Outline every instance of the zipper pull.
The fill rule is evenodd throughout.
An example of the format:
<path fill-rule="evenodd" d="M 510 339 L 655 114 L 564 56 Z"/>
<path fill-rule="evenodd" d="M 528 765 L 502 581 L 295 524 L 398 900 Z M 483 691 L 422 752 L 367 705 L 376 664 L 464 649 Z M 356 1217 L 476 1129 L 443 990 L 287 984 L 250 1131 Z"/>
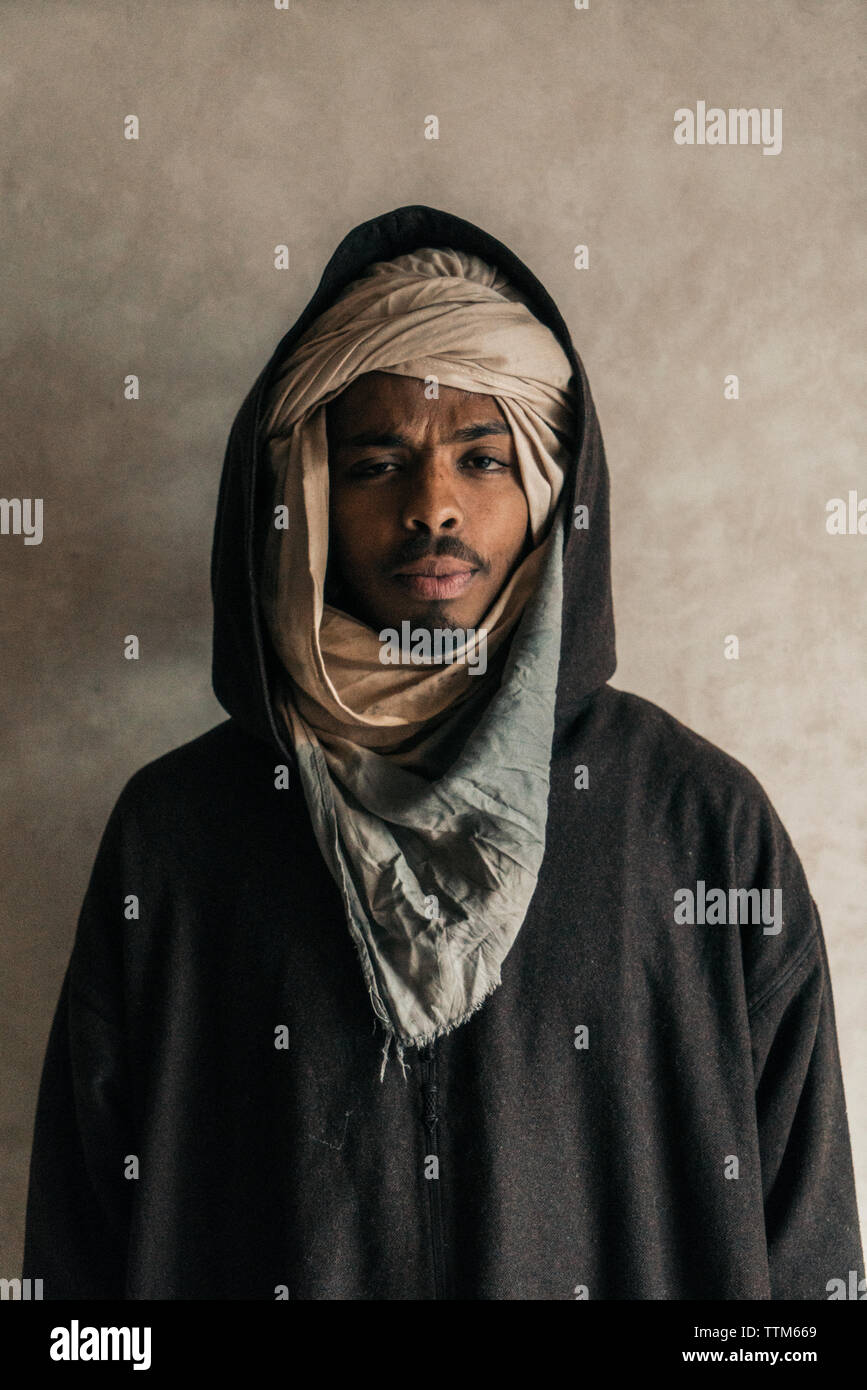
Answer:
<path fill-rule="evenodd" d="M 433 1139 L 438 1122 L 438 1091 L 434 1066 L 434 1050 L 432 1044 L 425 1049 L 419 1051 L 419 1057 L 422 1067 L 422 1082 L 423 1122 L 426 1129 Z"/>

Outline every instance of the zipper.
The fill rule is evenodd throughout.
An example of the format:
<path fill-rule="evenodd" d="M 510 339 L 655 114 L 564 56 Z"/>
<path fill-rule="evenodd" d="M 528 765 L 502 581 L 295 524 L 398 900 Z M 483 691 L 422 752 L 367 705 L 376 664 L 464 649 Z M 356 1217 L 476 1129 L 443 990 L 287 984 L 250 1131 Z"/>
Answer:
<path fill-rule="evenodd" d="M 428 1188 L 429 1207 L 435 1292 L 435 1299 L 449 1299 L 446 1275 L 444 1230 L 440 1189 L 438 1141 L 437 1133 L 440 1117 L 436 1051 L 432 1043 L 425 1048 L 420 1048 L 418 1053 L 421 1079 L 422 1121 L 425 1130 L 427 1149 L 425 1158 L 435 1157 L 437 1161 L 437 1177 L 423 1178 Z"/>

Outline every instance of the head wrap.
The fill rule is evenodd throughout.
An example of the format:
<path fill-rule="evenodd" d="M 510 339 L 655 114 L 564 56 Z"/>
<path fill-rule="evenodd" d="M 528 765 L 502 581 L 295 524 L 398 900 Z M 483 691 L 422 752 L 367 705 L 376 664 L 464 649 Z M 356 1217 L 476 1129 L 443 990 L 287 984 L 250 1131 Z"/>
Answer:
<path fill-rule="evenodd" d="M 272 518 L 282 506 L 289 527 L 267 526 L 260 590 L 265 620 L 285 675 L 273 695 L 290 733 L 315 834 L 341 894 L 376 1015 L 398 1048 L 423 1044 L 463 1023 L 500 982 L 500 967 L 525 916 L 543 854 L 561 615 L 563 520 L 557 504 L 576 440 L 570 364 L 561 346 L 498 270 L 466 252 L 427 248 L 370 266 L 298 340 L 270 387 L 263 430 L 270 472 Z M 511 427 L 534 545 L 479 622 L 494 660 L 484 676 L 471 675 L 469 659 L 442 666 L 383 666 L 378 636 L 370 627 L 324 602 L 328 541 L 328 449 L 324 406 L 360 375 L 384 370 L 493 396 Z"/>

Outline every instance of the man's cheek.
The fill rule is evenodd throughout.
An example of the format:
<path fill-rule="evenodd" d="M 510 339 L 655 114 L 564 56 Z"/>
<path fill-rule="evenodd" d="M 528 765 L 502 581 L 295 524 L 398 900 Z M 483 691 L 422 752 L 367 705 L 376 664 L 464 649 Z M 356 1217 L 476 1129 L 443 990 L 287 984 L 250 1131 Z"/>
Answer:
<path fill-rule="evenodd" d="M 347 580 L 360 592 L 370 593 L 375 590 L 381 582 L 381 578 L 378 574 L 376 568 L 371 562 L 370 557 L 362 552 L 350 551 L 347 556 L 344 567 Z"/>

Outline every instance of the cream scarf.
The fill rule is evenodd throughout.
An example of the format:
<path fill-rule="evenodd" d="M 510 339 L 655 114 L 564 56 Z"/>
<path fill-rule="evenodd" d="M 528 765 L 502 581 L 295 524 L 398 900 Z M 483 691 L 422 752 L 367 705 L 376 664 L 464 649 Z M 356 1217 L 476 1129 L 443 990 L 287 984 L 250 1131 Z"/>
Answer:
<path fill-rule="evenodd" d="M 263 428 L 270 471 L 270 523 L 283 505 L 289 528 L 267 525 L 260 590 L 263 613 L 285 676 L 272 695 L 289 731 L 316 837 L 341 894 L 375 1013 L 386 1031 L 383 1070 L 392 1038 L 402 1063 L 403 1047 L 423 1045 L 466 1021 L 501 981 L 500 969 L 526 914 L 544 849 L 562 601 L 563 517 L 551 526 L 575 440 L 569 362 L 553 334 L 537 320 L 500 272 L 464 251 L 425 249 L 370 266 L 300 338 L 271 386 Z M 477 625 L 487 632 L 487 674 L 470 674 L 471 658 L 440 666 L 383 666 L 377 632 L 323 600 L 328 543 L 328 454 L 324 406 L 361 373 L 384 370 L 494 396 L 511 427 L 535 545 Z"/>

